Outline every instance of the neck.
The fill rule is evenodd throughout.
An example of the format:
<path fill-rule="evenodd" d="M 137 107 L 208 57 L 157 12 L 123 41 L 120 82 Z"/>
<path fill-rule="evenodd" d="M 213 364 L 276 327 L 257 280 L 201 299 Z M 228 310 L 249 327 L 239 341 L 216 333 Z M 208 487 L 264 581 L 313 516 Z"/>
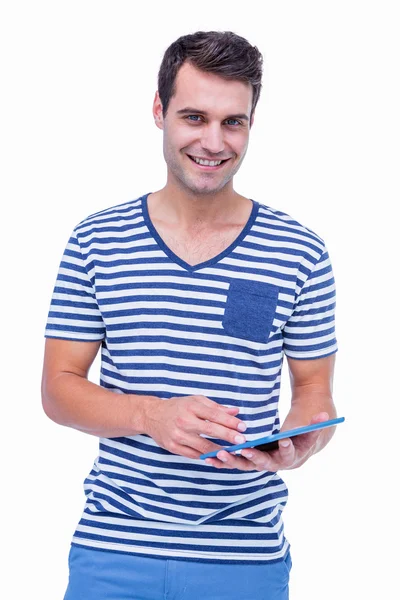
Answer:
<path fill-rule="evenodd" d="M 214 194 L 201 195 L 180 188 L 167 183 L 165 187 L 149 196 L 148 200 L 149 210 L 156 218 L 186 231 L 200 226 L 211 227 L 234 224 L 239 220 L 243 219 L 250 209 L 251 201 L 234 191 L 233 187 L 219 191 Z"/>

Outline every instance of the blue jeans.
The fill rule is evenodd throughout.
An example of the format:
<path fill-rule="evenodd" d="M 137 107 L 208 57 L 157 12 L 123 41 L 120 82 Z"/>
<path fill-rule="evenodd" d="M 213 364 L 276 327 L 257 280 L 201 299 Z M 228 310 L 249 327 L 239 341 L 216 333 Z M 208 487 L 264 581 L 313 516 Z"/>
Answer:
<path fill-rule="evenodd" d="M 291 564 L 290 551 L 283 560 L 271 563 L 253 564 L 231 564 L 152 558 L 72 546 L 69 557 L 69 583 L 64 600 L 289 600 L 288 587 Z"/>

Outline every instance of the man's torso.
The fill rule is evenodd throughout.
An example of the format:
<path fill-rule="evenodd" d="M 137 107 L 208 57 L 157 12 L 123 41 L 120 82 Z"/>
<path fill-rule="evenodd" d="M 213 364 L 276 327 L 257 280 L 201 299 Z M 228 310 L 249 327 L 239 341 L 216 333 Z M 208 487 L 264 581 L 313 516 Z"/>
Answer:
<path fill-rule="evenodd" d="M 248 223 L 237 222 L 222 232 L 199 230 L 193 240 L 179 235 L 175 244 L 164 241 L 149 217 L 146 197 L 97 213 L 76 226 L 63 258 L 51 306 L 46 336 L 83 341 L 103 340 L 100 385 L 115 392 L 156 395 L 166 400 L 173 396 L 202 394 L 221 404 L 238 407 L 240 416 L 248 422 L 247 439 L 275 433 L 279 428 L 278 403 L 283 349 L 292 356 L 309 357 L 333 351 L 333 330 L 327 330 L 332 295 L 329 268 L 322 263 L 321 272 L 316 271 L 312 303 L 306 295 L 304 308 L 311 311 L 312 323 L 300 313 L 288 324 L 295 306 L 296 294 L 324 250 L 320 239 L 286 216 L 254 203 Z M 203 463 L 168 453 L 146 435 L 100 440 L 99 455 L 85 481 L 86 507 L 74 536 L 74 544 L 156 556 L 176 556 L 189 559 L 261 562 L 283 558 L 287 550 L 280 514 L 286 502 L 287 488 L 277 473 L 218 471 Z"/>

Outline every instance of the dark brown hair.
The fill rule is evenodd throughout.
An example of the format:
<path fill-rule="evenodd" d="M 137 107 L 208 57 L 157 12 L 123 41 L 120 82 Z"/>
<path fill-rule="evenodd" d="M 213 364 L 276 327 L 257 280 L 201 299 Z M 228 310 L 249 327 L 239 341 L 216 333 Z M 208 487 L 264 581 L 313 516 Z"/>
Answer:
<path fill-rule="evenodd" d="M 170 100 L 176 91 L 176 79 L 178 71 L 184 62 L 188 62 L 200 70 L 216 74 L 229 80 L 236 80 L 251 84 L 253 91 L 251 115 L 252 116 L 259 98 L 262 85 L 262 72 L 263 58 L 257 47 L 253 46 L 244 38 L 232 32 L 223 32 L 212 31 L 206 32 L 200 31 L 193 34 L 186 35 L 179 38 L 168 47 L 164 55 L 158 74 L 158 90 L 163 108 L 163 116 L 166 116 Z"/>

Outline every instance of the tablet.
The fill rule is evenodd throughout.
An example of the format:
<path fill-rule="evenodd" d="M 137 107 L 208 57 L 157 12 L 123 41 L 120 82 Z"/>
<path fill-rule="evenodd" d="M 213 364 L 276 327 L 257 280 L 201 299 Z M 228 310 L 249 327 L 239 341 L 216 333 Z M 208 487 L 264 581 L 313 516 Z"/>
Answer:
<path fill-rule="evenodd" d="M 344 421 L 344 417 L 339 417 L 334 419 L 333 419 L 281 432 L 265 437 L 260 438 L 240 444 L 220 448 L 214 451 L 201 455 L 200 458 L 203 459 L 215 457 L 220 450 L 225 450 L 229 452 L 233 452 L 245 448 L 251 448 L 255 447 L 260 450 L 269 451 L 279 448 L 278 441 L 285 438 L 290 438 L 316 430 L 334 426 Z"/>

